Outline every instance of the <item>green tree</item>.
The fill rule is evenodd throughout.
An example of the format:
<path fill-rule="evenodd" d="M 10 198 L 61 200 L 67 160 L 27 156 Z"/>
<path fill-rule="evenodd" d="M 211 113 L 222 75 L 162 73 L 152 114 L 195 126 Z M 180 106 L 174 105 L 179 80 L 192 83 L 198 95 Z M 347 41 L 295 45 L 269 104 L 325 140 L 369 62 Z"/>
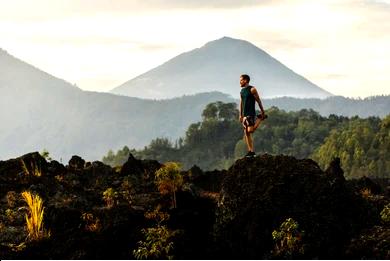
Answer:
<path fill-rule="evenodd" d="M 175 162 L 166 162 L 160 169 L 156 171 L 155 176 L 155 181 L 161 194 L 171 194 L 172 196 L 172 204 L 175 209 L 177 207 L 176 200 L 176 191 L 182 186 L 183 182 L 183 178 L 180 172 L 180 164 Z"/>
<path fill-rule="evenodd" d="M 202 115 L 202 116 L 205 121 L 208 120 L 213 120 L 217 119 L 218 112 L 218 108 L 216 103 L 211 103 L 206 106 L 207 107 L 203 110 Z"/>
<path fill-rule="evenodd" d="M 129 146 L 125 146 L 121 149 L 120 149 L 115 153 L 110 149 L 105 157 L 103 155 L 102 162 L 113 167 L 120 166 L 121 166 L 127 161 L 130 154 L 131 152 L 133 155 L 138 153 L 134 150 L 131 150 L 127 147 Z"/>

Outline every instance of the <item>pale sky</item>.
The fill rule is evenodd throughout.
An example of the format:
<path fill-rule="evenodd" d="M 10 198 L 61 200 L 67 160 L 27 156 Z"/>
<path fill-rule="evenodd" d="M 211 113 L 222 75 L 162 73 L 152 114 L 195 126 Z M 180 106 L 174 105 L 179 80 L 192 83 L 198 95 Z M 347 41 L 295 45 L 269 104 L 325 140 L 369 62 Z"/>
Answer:
<path fill-rule="evenodd" d="M 107 91 L 140 74 L 159 65 L 180 53 L 200 47 L 210 41 L 226 36 L 246 40 L 262 49 L 294 71 L 326 90 L 338 95 L 350 97 L 363 97 L 390 93 L 390 0 L 265 0 L 261 1 L 241 0 L 51 0 L 0 0 L 0 47 L 15 56 L 55 76 L 63 79 L 85 90 Z"/>

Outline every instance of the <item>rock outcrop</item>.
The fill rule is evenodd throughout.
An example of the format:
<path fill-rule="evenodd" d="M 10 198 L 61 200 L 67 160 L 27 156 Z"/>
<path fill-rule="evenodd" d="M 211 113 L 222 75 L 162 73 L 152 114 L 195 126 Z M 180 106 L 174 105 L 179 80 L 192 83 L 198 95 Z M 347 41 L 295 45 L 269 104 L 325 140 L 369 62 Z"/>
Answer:
<path fill-rule="evenodd" d="M 305 252 L 296 256 L 302 258 L 342 258 L 343 250 L 351 237 L 357 233 L 361 228 L 372 225 L 376 219 L 371 216 L 370 208 L 361 197 L 357 196 L 345 186 L 345 180 L 343 176 L 337 159 L 330 164 L 330 168 L 325 172 L 321 170 L 317 163 L 309 159 L 298 160 L 293 157 L 278 155 L 280 156 L 262 155 L 263 156 L 247 159 L 240 159 L 229 169 L 223 181 L 218 204 L 215 228 L 216 240 L 220 244 L 221 258 L 257 259 L 272 258 L 270 254 L 274 246 L 272 235 L 273 230 L 277 229 L 284 220 L 291 218 L 298 222 L 300 228 L 305 232 L 302 238 Z"/>
<path fill-rule="evenodd" d="M 166 224 L 169 229 L 180 231 L 175 237 L 173 254 L 176 259 L 249 259 L 276 258 L 344 258 L 385 257 L 389 250 L 387 245 L 388 227 L 380 226 L 379 213 L 389 201 L 388 196 L 377 194 L 381 192 L 373 181 L 366 178 L 359 181 L 345 180 L 339 159 L 335 159 L 324 172 L 313 160 L 280 155 L 276 156 L 268 155 L 239 159 L 227 170 L 203 171 L 195 166 L 187 171 L 182 171 L 184 184 L 176 194 L 177 209 L 171 208 L 171 194 L 161 195 L 154 182 L 156 171 L 164 165 L 154 160 L 139 160 L 130 155 L 124 166 L 112 168 L 99 161 L 87 162 L 75 154 L 66 166 L 54 160 L 48 162 L 37 152 L 32 152 L 15 159 L 0 162 L 0 259 L 135 259 L 131 252 L 143 238 L 141 230 L 153 224 L 143 215 L 159 206 L 171 216 Z M 26 190 L 38 194 L 43 200 L 45 209 L 44 227 L 52 232 L 50 238 L 37 242 L 26 242 L 25 215 L 28 209 L 20 194 Z M 275 252 L 275 242 L 271 234 L 288 218 L 295 220 L 299 226 L 300 233 L 298 239 L 304 252 L 290 252 L 288 256 Z M 361 190 L 368 187 L 375 193 L 363 196 Z M 380 251 L 374 249 L 382 247 Z"/>

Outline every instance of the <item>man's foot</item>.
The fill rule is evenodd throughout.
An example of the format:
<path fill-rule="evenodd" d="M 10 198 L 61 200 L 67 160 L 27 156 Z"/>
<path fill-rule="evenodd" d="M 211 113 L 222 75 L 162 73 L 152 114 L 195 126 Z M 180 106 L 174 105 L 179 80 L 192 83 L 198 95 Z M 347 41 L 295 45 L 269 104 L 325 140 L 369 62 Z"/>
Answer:
<path fill-rule="evenodd" d="M 246 157 L 254 157 L 256 154 L 253 152 L 249 151 L 245 156 Z"/>

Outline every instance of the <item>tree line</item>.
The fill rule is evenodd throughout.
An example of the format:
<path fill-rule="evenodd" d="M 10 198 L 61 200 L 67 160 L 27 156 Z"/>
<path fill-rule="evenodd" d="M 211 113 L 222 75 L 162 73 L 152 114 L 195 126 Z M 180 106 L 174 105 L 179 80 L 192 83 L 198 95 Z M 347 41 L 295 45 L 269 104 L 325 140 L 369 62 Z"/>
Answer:
<path fill-rule="evenodd" d="M 269 117 L 263 122 L 254 134 L 254 146 L 257 154 L 285 154 L 300 158 L 312 158 L 324 169 L 334 157 L 340 157 L 346 178 L 357 178 L 362 176 L 386 178 L 390 178 L 390 113 L 383 119 L 377 117 L 359 118 L 358 116 L 350 117 L 340 116 L 332 114 L 326 117 L 311 109 L 305 109 L 287 112 L 276 107 L 272 107 L 266 110 Z M 129 153 L 140 159 L 155 159 L 161 162 L 175 161 L 181 163 L 186 170 L 195 164 L 205 170 L 229 168 L 233 162 L 244 155 L 247 149 L 243 136 L 242 126 L 238 119 L 237 103 L 225 103 L 218 101 L 207 105 L 202 112 L 202 120 L 189 126 L 184 136 L 174 141 L 167 138 L 161 137 L 152 140 L 149 145 L 140 150 L 130 149 L 126 146 L 114 153 L 111 149 L 103 159 L 104 163 L 114 166 L 122 165 L 127 160 Z"/>

